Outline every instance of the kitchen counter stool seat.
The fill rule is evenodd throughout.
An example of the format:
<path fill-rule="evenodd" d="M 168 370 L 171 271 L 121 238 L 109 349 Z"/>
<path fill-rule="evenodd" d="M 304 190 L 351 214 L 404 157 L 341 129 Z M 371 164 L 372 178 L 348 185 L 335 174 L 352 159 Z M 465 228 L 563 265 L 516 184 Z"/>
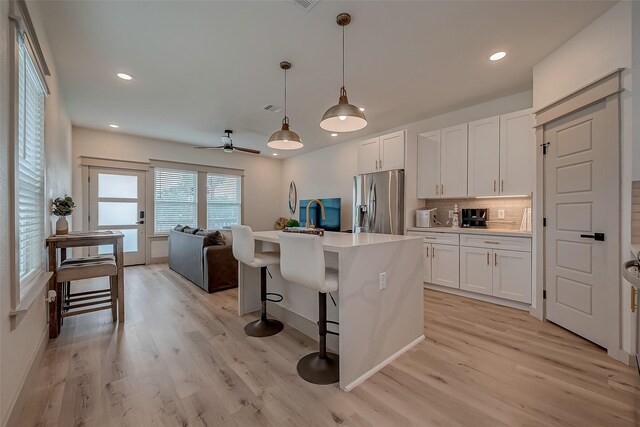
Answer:
<path fill-rule="evenodd" d="M 334 269 L 326 269 L 325 260 L 321 237 L 309 235 L 283 232 L 279 234 L 281 253 L 280 267 L 282 276 L 289 281 L 309 288 L 318 291 L 319 301 L 319 351 L 307 355 L 300 359 L 297 365 L 297 371 L 300 377 L 313 384 L 331 384 L 339 381 L 339 355 L 327 351 L 326 344 L 326 333 L 337 334 L 327 330 L 327 323 L 338 323 L 327 321 L 326 294 L 338 290 L 338 271 Z"/>
<path fill-rule="evenodd" d="M 247 335 L 255 337 L 265 337 L 274 335 L 278 333 L 283 329 L 283 325 L 280 321 L 268 318 L 266 304 L 270 293 L 267 292 L 267 267 L 280 264 L 280 257 L 278 252 L 255 252 L 255 242 L 252 229 L 247 226 L 235 225 L 231 227 L 233 239 L 232 249 L 234 257 L 239 261 L 250 267 L 256 268 L 260 268 L 261 284 L 261 318 L 245 325 L 244 331 Z M 272 302 L 279 302 L 277 299 Z"/>

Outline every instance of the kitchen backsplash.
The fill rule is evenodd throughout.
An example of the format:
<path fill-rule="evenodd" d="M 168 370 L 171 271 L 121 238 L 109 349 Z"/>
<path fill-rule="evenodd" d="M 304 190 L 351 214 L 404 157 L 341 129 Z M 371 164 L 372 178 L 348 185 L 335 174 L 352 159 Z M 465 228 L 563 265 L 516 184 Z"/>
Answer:
<path fill-rule="evenodd" d="M 453 210 L 456 203 L 461 213 L 461 208 L 489 208 L 487 228 L 516 230 L 520 229 L 525 209 L 531 207 L 531 198 L 526 198 L 486 198 L 478 199 L 474 198 L 460 199 L 431 199 L 425 200 L 425 208 L 437 208 L 437 218 L 444 226 L 448 220 L 448 211 Z M 505 219 L 498 219 L 498 210 L 505 210 Z M 638 197 L 638 202 L 640 205 L 640 197 Z M 640 221 L 638 221 L 638 227 L 640 227 Z"/>
<path fill-rule="evenodd" d="M 640 244 L 640 181 L 635 181 L 632 185 L 632 210 L 631 239 L 632 243 L 636 244 Z"/>

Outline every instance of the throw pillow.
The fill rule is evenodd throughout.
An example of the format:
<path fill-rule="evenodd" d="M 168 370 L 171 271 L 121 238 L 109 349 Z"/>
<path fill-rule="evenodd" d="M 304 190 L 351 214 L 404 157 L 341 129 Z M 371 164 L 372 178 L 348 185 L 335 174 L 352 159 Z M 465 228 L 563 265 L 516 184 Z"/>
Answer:
<path fill-rule="evenodd" d="M 183 232 L 186 227 L 187 226 L 183 226 L 179 224 L 173 229 L 176 231 Z"/>

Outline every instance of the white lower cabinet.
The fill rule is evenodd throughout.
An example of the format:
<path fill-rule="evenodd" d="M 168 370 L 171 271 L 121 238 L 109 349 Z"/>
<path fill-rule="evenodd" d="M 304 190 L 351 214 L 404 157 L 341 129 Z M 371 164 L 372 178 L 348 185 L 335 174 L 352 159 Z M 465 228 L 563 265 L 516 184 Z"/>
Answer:
<path fill-rule="evenodd" d="M 489 295 L 493 295 L 493 261 L 490 249 L 467 247 L 460 247 L 460 289 L 473 292 Z"/>
<path fill-rule="evenodd" d="M 432 246 L 433 245 L 425 243 L 423 246 L 423 281 L 429 283 L 431 282 L 432 278 L 432 264 L 431 260 Z"/>
<path fill-rule="evenodd" d="M 460 288 L 459 271 L 460 255 L 458 246 L 435 244 L 431 244 L 431 283 L 452 288 Z"/>
<path fill-rule="evenodd" d="M 510 251 L 502 250 L 494 250 L 493 291 L 494 296 L 531 304 L 531 254 L 527 252 Z"/>
<path fill-rule="evenodd" d="M 494 250 L 486 248 L 460 247 L 460 289 L 526 303 L 531 303 L 531 254 L 527 252 L 504 250 Z"/>

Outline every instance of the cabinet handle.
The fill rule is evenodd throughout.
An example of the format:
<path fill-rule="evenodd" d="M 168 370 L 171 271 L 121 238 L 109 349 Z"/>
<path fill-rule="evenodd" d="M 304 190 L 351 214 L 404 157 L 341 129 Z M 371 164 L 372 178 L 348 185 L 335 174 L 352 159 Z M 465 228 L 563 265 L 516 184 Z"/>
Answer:
<path fill-rule="evenodd" d="M 495 179 L 493 181 L 493 190 L 495 194 L 496 191 L 496 185 L 497 183 Z"/>
<path fill-rule="evenodd" d="M 375 169 L 378 170 L 378 160 L 375 161 L 376 163 Z"/>
<path fill-rule="evenodd" d="M 504 180 L 501 180 L 501 192 L 504 192 Z"/>
<path fill-rule="evenodd" d="M 631 286 L 631 307 L 630 307 L 632 312 L 635 313 L 637 309 L 637 304 L 636 299 L 637 291 L 635 287 L 633 286 Z"/>
<path fill-rule="evenodd" d="M 427 246 L 426 249 L 426 256 L 428 259 L 429 255 L 429 246 Z"/>
<path fill-rule="evenodd" d="M 496 267 L 497 265 L 497 253 L 494 253 L 494 263 Z"/>
<path fill-rule="evenodd" d="M 441 184 L 441 195 L 445 194 L 444 193 L 444 186 L 445 185 Z"/>
<path fill-rule="evenodd" d="M 487 265 L 490 265 L 490 252 L 487 252 Z"/>
<path fill-rule="evenodd" d="M 379 163 L 380 169 L 382 169 L 382 167 L 383 163 L 381 159 L 380 158 Z"/>
<path fill-rule="evenodd" d="M 435 254 L 436 250 L 435 252 L 435 246 L 432 250 L 432 258 L 436 259 L 435 258 Z"/>
<path fill-rule="evenodd" d="M 501 242 L 493 241 L 489 241 L 485 240 L 484 243 L 487 244 L 494 244 L 499 245 L 500 243 Z"/>
<path fill-rule="evenodd" d="M 435 188 L 436 195 L 438 195 L 438 183 L 437 185 L 436 183 Z"/>

